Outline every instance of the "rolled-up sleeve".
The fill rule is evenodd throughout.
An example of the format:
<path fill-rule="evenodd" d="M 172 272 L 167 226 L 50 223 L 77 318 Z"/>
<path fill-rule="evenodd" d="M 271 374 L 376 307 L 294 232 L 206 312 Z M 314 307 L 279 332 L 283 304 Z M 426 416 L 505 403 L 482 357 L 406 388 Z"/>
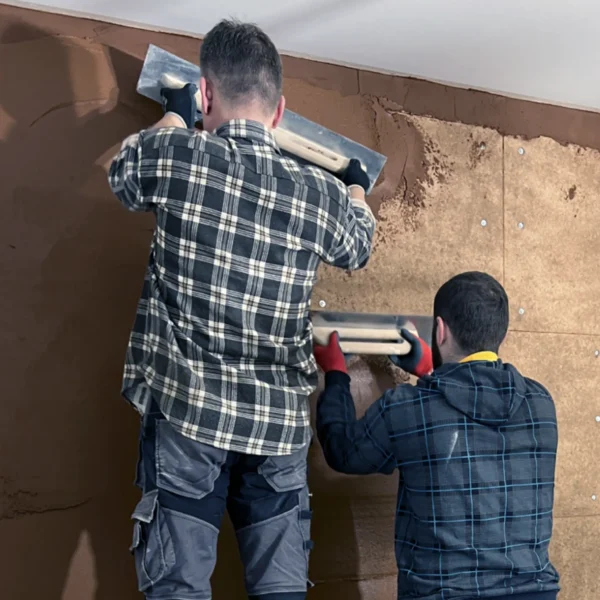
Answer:
<path fill-rule="evenodd" d="M 119 152 L 112 161 L 109 171 L 109 184 L 113 192 L 125 207 L 131 211 L 148 211 L 152 208 L 151 203 L 146 200 L 143 193 L 140 174 L 142 157 L 142 132 L 130 136 L 124 141 Z"/>
<path fill-rule="evenodd" d="M 350 389 L 350 377 L 345 373 L 334 371 L 326 374 L 326 386 L 319 399 L 317 409 L 317 433 L 328 465 L 334 470 L 349 474 L 367 474 L 378 473 L 391 474 L 397 465 L 392 449 L 384 414 L 385 410 L 385 396 L 371 405 L 363 417 L 357 421 L 354 403 Z"/>
<path fill-rule="evenodd" d="M 366 266 L 372 251 L 372 244 L 376 223 L 373 213 L 367 203 L 362 200 L 352 199 L 347 188 L 341 184 L 339 189 L 341 212 L 337 220 L 336 227 L 333 237 L 333 244 L 329 251 L 324 257 L 324 261 L 332 266 L 350 270 L 356 270 Z"/>

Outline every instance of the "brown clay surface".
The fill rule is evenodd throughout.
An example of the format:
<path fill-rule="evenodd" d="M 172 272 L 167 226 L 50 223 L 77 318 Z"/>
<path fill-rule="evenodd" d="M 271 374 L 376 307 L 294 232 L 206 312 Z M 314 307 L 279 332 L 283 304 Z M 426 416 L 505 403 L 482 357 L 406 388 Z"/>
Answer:
<path fill-rule="evenodd" d="M 104 171 L 122 138 L 156 120 L 160 109 L 135 93 L 135 85 L 148 43 L 155 43 L 189 60 L 197 60 L 199 40 L 0 6 L 0 248 L 2 364 L 2 410 L 0 414 L 0 521 L 2 598 L 81 600 L 131 600 L 137 597 L 132 561 L 127 552 L 131 536 L 129 515 L 138 495 L 132 484 L 138 420 L 118 395 L 123 357 L 144 270 L 153 223 L 148 216 L 127 214 L 110 194 Z M 564 577 L 562 600 L 594 600 L 599 596 L 595 555 L 599 512 L 590 495 L 600 493 L 596 456 L 598 402 L 595 383 L 600 363 L 593 353 L 600 340 L 582 334 L 599 333 L 593 304 L 600 290 L 583 250 L 584 240 L 596 257 L 597 153 L 544 140 L 520 141 L 505 136 L 548 137 L 600 149 L 600 115 L 530 103 L 418 81 L 286 57 L 285 90 L 291 109 L 389 155 L 386 169 L 370 200 L 379 220 L 374 256 L 367 270 L 351 275 L 324 269 L 315 297 L 327 299 L 329 309 L 429 313 L 435 288 L 452 273 L 471 268 L 485 269 L 506 282 L 515 305 L 527 302 L 522 320 L 513 309 L 513 329 L 536 331 L 512 333 L 505 347 L 507 357 L 549 386 L 557 398 L 561 426 L 555 560 Z M 316 439 L 310 452 L 314 516 L 311 576 L 317 584 L 310 598 L 390 600 L 396 591 L 392 533 L 397 477 L 347 477 L 328 470 Z M 355 359 L 350 369 L 359 413 L 402 376 L 384 361 Z M 241 570 L 230 524 L 224 524 L 213 588 L 215 600 L 244 599 Z M 510 229 L 518 218 L 527 222 L 524 231 Z M 527 149 L 524 158 L 514 152 L 521 144 Z"/>

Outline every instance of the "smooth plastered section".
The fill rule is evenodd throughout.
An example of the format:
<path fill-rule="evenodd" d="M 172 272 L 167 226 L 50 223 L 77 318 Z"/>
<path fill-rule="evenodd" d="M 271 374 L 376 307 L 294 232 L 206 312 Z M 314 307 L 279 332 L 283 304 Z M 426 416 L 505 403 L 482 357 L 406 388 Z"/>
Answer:
<path fill-rule="evenodd" d="M 7 599 L 34 600 L 42 595 L 58 600 L 135 600 L 139 598 L 127 548 L 131 543 L 130 509 L 137 497 L 120 476 L 115 460 L 112 467 L 117 471 L 115 484 L 106 487 L 106 493 L 97 492 L 90 501 L 80 506 L 56 508 L 11 517 L 2 512 L 0 520 L 0 537 L 4 542 L 0 572 L 3 580 L 2 597 Z M 57 487 L 67 487 L 76 476 L 72 473 L 62 473 L 62 479 L 56 481 Z M 118 444 L 125 436 L 109 427 L 109 431 Z M 29 439 L 32 450 L 40 448 L 36 436 Z M 130 460 L 131 452 L 122 452 L 122 459 Z M 45 477 L 42 472 L 37 478 Z M 0 486 L 0 492 L 7 492 Z"/>
<path fill-rule="evenodd" d="M 134 111 L 119 99 L 120 66 L 106 47 L 81 38 L 63 38 L 11 17 L 0 7 L 0 105 L 4 116 L 0 128 L 0 201 L 4 217 L 0 221 L 0 306 L 2 401 L 0 423 L 0 532 L 5 550 L 0 571 L 3 597 L 27 599 L 44 596 L 66 600 L 123 600 L 136 597 L 135 578 L 127 550 L 131 542 L 130 514 L 138 495 L 132 485 L 138 421 L 133 411 L 125 408 L 119 394 L 124 352 L 139 292 L 153 227 L 152 219 L 144 215 L 128 215 L 107 189 L 105 165 L 124 137 L 148 122 L 143 101 Z"/>

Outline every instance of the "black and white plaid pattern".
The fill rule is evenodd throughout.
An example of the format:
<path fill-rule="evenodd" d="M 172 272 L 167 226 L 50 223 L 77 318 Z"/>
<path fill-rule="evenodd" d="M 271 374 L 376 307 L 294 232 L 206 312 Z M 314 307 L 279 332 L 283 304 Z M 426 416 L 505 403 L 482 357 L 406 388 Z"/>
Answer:
<path fill-rule="evenodd" d="M 517 594 L 558 591 L 558 576 L 547 554 L 551 536 L 557 437 L 557 423 L 553 399 L 539 383 L 522 377 L 514 368 L 499 361 L 445 365 L 415 385 L 403 385 L 391 390 L 369 408 L 363 418 L 357 421 L 348 375 L 338 372 L 328 374 L 317 412 L 317 429 L 328 463 L 338 471 L 359 474 L 400 472 L 395 537 L 398 572 L 398 598 L 425 598 L 433 600 L 449 600 L 482 597 L 507 597 Z"/>
<path fill-rule="evenodd" d="M 155 212 L 156 226 L 146 277 L 127 354 L 122 394 L 143 413 L 152 397 L 173 426 L 186 436 L 213 446 L 249 454 L 272 455 L 289 454 L 306 444 L 310 437 L 308 396 L 316 387 L 316 366 L 312 353 L 312 332 L 308 318 L 309 302 L 320 261 L 345 269 L 357 269 L 367 264 L 376 221 L 366 203 L 351 200 L 347 188 L 333 176 L 313 167 L 302 167 L 281 154 L 270 131 L 258 123 L 236 119 L 222 126 L 213 134 L 176 128 L 148 130 L 127 138 L 110 168 L 109 181 L 114 193 L 129 210 Z"/>

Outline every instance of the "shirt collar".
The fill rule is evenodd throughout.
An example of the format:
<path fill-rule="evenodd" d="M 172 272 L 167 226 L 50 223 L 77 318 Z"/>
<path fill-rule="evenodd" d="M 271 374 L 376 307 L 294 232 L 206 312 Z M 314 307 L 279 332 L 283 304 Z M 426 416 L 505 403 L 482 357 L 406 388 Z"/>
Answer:
<path fill-rule="evenodd" d="M 215 135 L 225 138 L 237 138 L 257 142 L 271 147 L 278 151 L 279 149 L 274 135 L 272 131 L 262 124 L 258 122 L 244 119 L 235 119 L 226 122 L 219 126 L 215 131 Z"/>
<path fill-rule="evenodd" d="M 489 351 L 481 351 L 483 352 L 478 352 L 470 355 L 461 360 L 460 363 L 464 363 L 478 361 L 484 361 L 495 362 L 499 360 L 499 358 L 497 354 L 493 352 Z"/>

